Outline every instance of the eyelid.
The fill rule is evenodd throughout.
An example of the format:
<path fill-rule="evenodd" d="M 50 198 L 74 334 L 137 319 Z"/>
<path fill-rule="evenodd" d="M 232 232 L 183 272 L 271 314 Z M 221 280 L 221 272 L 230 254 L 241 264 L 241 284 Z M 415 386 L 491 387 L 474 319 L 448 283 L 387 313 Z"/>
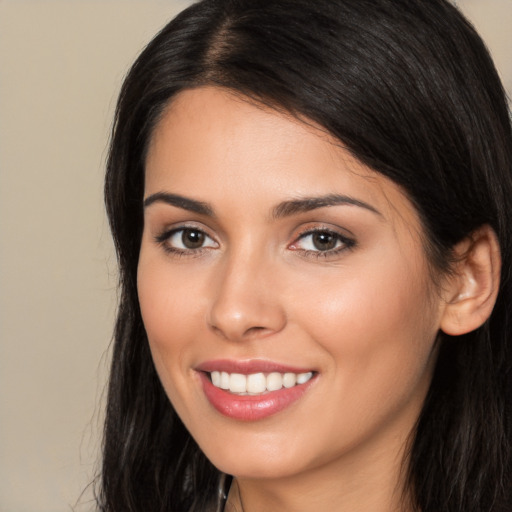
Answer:
<path fill-rule="evenodd" d="M 211 232 L 211 229 L 207 226 L 200 222 L 190 221 L 185 220 L 169 223 L 155 223 L 154 228 L 150 229 L 155 233 L 154 237 L 157 238 L 162 237 L 171 233 L 182 230 L 187 230 L 187 229 L 200 231 L 209 237 L 215 239 Z"/>
<path fill-rule="evenodd" d="M 211 237 L 203 231 L 196 228 L 180 228 L 172 230 L 168 233 L 167 240 L 168 240 L 186 231 L 192 231 L 199 232 L 204 235 L 206 241 L 207 239 L 213 242 L 213 244 L 203 245 L 202 248 L 216 246 L 218 245 L 212 237 Z M 184 248 L 184 250 L 194 250 L 189 248 L 188 248 Z"/>
<path fill-rule="evenodd" d="M 288 247 L 292 250 L 316 257 L 325 257 L 334 256 L 343 251 L 354 248 L 356 244 L 355 238 L 351 233 L 349 237 L 346 234 L 342 233 L 340 228 L 335 228 L 331 226 L 319 225 L 316 226 L 306 227 L 294 237 L 294 240 Z M 341 242 L 341 246 L 335 247 L 331 249 L 324 250 L 316 249 L 308 249 L 297 247 L 298 243 L 306 238 L 315 234 L 316 233 L 327 233 L 334 236 Z"/>
<path fill-rule="evenodd" d="M 172 226 L 167 226 L 154 236 L 154 241 L 163 246 L 164 250 L 170 253 L 177 255 L 187 256 L 198 255 L 203 251 L 206 250 L 219 247 L 219 242 L 209 232 L 209 230 L 194 223 L 183 223 Z M 180 233 L 187 230 L 196 231 L 204 234 L 205 238 L 211 240 L 214 244 L 205 245 L 195 248 L 183 248 L 172 246 L 170 243 L 170 239 Z"/>

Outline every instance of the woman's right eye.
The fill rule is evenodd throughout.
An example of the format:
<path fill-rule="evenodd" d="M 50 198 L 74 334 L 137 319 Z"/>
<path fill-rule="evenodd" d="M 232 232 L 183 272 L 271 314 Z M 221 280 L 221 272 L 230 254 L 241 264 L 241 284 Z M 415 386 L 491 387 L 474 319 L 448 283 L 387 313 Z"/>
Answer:
<path fill-rule="evenodd" d="M 206 248 L 217 248 L 218 244 L 202 230 L 194 228 L 179 228 L 168 231 L 157 237 L 157 241 L 163 244 L 166 250 L 173 252 L 178 252 L 182 253 L 191 251 L 196 252 Z"/>

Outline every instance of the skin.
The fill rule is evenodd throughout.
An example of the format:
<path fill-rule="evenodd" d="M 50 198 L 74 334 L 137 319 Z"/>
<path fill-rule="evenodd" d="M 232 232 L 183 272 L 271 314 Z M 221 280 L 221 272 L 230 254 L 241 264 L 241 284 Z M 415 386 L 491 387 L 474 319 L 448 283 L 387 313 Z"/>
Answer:
<path fill-rule="evenodd" d="M 445 317 L 450 286 L 435 289 L 422 242 L 422 228 L 414 208 L 398 186 L 355 160 L 338 142 L 317 127 L 253 103 L 218 88 L 204 87 L 182 92 L 172 102 L 153 133 L 146 164 L 145 199 L 157 193 L 172 193 L 208 204 L 214 215 L 198 213 L 157 200 L 146 206 L 138 272 L 138 287 L 141 309 L 156 369 L 174 408 L 209 459 L 222 471 L 235 476 L 226 510 L 336 511 L 385 512 L 410 508 L 401 499 L 404 451 L 428 390 L 436 357 L 436 336 Z M 313 384 L 299 401 L 273 416 L 255 422 L 236 421 L 217 412 L 205 397 L 196 369 L 202 362 L 213 359 L 267 360 L 318 371 Z M 333 193 L 347 195 L 367 206 L 346 204 L 317 208 L 276 218 L 272 213 L 278 204 L 299 198 L 325 196 Z M 308 232 L 316 227 L 351 240 L 353 245 L 338 241 L 334 250 L 318 250 Z M 199 250 L 180 247 L 182 233 L 165 238 L 165 233 L 185 227 L 206 233 L 205 243 Z"/>

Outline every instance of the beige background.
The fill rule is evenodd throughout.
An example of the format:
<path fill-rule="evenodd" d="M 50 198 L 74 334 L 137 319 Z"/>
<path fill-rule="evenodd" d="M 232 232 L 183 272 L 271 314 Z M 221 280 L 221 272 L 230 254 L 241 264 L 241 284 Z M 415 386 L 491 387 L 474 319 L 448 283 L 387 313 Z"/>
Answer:
<path fill-rule="evenodd" d="M 174 13 L 191 3 L 187 0 L 0 0 L 0 512 L 59 512 L 71 509 L 94 473 L 101 418 L 100 398 L 103 390 L 116 297 L 116 268 L 102 202 L 102 183 L 105 152 L 116 94 L 126 69 L 146 42 Z M 469 14 L 490 46 L 507 85 L 512 90 L 512 0 L 459 0 L 458 4 Z M 90 492 L 86 492 L 77 510 L 93 510 Z"/>

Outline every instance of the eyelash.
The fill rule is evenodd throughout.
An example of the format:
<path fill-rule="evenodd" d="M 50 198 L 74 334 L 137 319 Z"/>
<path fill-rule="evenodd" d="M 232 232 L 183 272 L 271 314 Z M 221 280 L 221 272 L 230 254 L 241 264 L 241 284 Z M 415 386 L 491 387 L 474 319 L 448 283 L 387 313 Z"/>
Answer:
<path fill-rule="evenodd" d="M 341 245 L 332 249 L 324 250 L 293 249 L 302 251 L 305 257 L 320 258 L 325 258 L 334 257 L 347 250 L 353 249 L 356 245 L 356 241 L 341 234 L 340 233 L 329 228 L 317 227 L 319 228 L 308 229 L 301 233 L 291 245 L 290 247 L 294 247 L 298 242 L 316 234 L 325 234 L 334 237 L 337 243 L 339 242 Z"/>
<path fill-rule="evenodd" d="M 344 251 L 352 249 L 356 246 L 356 241 L 343 235 L 329 228 L 317 227 L 319 228 L 308 229 L 301 233 L 288 247 L 295 251 L 300 251 L 305 257 L 314 258 L 323 258 L 334 257 Z M 194 226 L 182 226 L 165 231 L 155 237 L 156 242 L 160 244 L 166 252 L 178 257 L 190 257 L 199 256 L 213 246 L 203 246 L 195 248 L 178 248 L 170 245 L 170 239 L 174 236 L 179 234 L 183 237 L 184 232 L 188 231 L 198 233 L 218 245 L 205 231 Z M 317 234 L 323 234 L 334 237 L 336 244 L 340 243 L 340 246 L 325 250 L 319 250 L 303 249 L 295 247 L 299 242 Z"/>
<path fill-rule="evenodd" d="M 163 232 L 155 237 L 156 242 L 160 244 L 166 252 L 171 254 L 174 256 L 187 256 L 191 257 L 200 255 L 212 246 L 193 248 L 177 248 L 170 245 L 170 239 L 174 236 L 179 234 L 183 237 L 184 232 L 188 231 L 191 232 L 195 232 L 200 234 L 216 243 L 205 231 L 194 226 L 182 226 Z"/>

